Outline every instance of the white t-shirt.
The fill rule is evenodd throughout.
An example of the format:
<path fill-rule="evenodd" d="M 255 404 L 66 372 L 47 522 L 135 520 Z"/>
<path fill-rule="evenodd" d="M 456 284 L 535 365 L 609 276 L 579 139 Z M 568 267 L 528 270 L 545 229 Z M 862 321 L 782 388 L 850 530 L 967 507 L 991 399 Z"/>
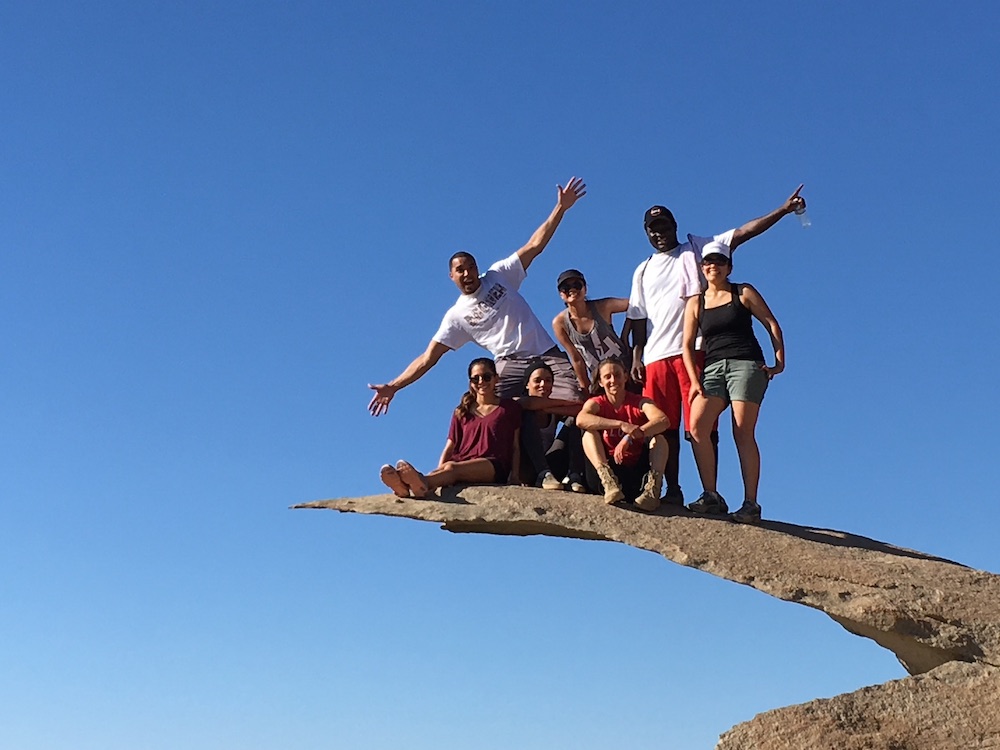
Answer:
<path fill-rule="evenodd" d="M 688 241 L 668 252 L 656 252 L 651 258 L 639 265 L 634 274 L 626 317 L 633 320 L 647 318 L 647 339 L 643 359 L 645 364 L 682 354 L 684 312 L 687 298 L 700 294 L 705 287 L 701 271 L 701 248 L 707 243 L 714 240 L 730 246 L 735 229 L 713 237 L 698 237 L 688 234 Z M 700 336 L 695 346 L 700 348 Z"/>
<path fill-rule="evenodd" d="M 518 290 L 526 275 L 519 257 L 514 254 L 492 265 L 486 273 L 480 276 L 481 285 L 475 293 L 461 295 L 453 306 L 447 311 L 433 340 L 455 350 L 472 340 L 496 357 L 516 355 L 526 357 L 541 355 L 556 345 Z"/>

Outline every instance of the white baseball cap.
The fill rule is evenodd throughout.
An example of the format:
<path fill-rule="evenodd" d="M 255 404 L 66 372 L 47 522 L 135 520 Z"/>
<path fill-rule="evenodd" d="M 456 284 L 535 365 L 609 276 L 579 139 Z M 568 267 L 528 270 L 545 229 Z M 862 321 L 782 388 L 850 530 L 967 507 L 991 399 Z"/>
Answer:
<path fill-rule="evenodd" d="M 702 260 L 712 255 L 722 255 L 727 259 L 731 260 L 731 251 L 730 246 L 718 241 L 713 240 L 705 244 L 701 250 L 701 256 Z"/>

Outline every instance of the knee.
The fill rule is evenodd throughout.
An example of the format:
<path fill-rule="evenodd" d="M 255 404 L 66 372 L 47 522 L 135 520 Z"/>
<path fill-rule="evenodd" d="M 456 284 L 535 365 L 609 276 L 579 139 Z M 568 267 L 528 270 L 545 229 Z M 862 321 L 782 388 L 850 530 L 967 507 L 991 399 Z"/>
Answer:
<path fill-rule="evenodd" d="M 661 453 L 661 452 L 665 454 L 669 449 L 669 444 L 666 438 L 662 434 L 658 434 L 649 439 L 649 451 L 651 455 Z"/>
<path fill-rule="evenodd" d="M 450 472 L 455 470 L 456 466 L 455 462 L 451 461 L 448 461 L 440 465 L 441 470 Z"/>
<path fill-rule="evenodd" d="M 735 443 L 745 445 L 755 443 L 755 430 L 751 427 L 742 426 L 734 424 L 733 427 L 733 435 Z"/>
<path fill-rule="evenodd" d="M 712 431 L 712 425 L 699 420 L 694 422 L 690 427 L 690 433 L 691 439 L 695 442 L 702 442 L 710 439 Z"/>

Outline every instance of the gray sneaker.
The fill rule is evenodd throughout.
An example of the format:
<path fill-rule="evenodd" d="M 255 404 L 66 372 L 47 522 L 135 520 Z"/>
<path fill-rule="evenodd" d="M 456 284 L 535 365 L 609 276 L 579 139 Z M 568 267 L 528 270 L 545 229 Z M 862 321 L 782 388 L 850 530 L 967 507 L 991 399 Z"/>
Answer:
<path fill-rule="evenodd" d="M 694 513 L 708 515 L 724 515 L 728 513 L 728 507 L 723 497 L 717 492 L 709 491 L 705 491 L 697 500 L 687 506 L 688 510 Z"/>
<path fill-rule="evenodd" d="M 751 524 L 756 524 L 760 522 L 761 518 L 761 510 L 760 506 L 757 502 L 749 500 L 745 500 L 741 507 L 729 516 L 731 520 L 738 523 Z"/>

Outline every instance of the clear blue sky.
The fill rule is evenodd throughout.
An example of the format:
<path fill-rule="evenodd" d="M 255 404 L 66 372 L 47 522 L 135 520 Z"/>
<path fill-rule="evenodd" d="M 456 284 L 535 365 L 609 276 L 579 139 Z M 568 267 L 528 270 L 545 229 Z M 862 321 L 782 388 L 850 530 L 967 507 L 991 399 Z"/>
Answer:
<path fill-rule="evenodd" d="M 788 219 L 739 251 L 734 277 L 758 286 L 785 328 L 789 364 L 766 397 L 759 434 L 764 460 L 761 499 L 768 518 L 845 530 L 997 571 L 997 289 L 991 280 L 997 215 L 997 7 L 990 3 L 617 3 L 436 4 L 428 10 L 406 3 L 9 3 L 0 8 L 0 161 L 3 175 L 0 208 L 0 676 L 0 747 L 21 750 L 428 748 L 711 748 L 718 733 L 758 712 L 904 676 L 893 656 L 816 613 L 622 546 L 574 541 L 450 535 L 427 523 L 288 510 L 297 501 L 379 493 L 378 465 L 404 457 L 425 468 L 437 460 L 474 346 L 449 355 L 377 420 L 367 415 L 368 383 L 390 379 L 423 349 L 457 292 L 445 273 L 449 254 L 469 249 L 486 265 L 519 247 L 553 207 L 556 184 L 579 174 L 590 187 L 534 266 L 522 291 L 544 321 L 559 310 L 554 277 L 569 265 L 585 271 L 592 296 L 626 295 L 632 269 L 649 253 L 640 218 L 653 202 L 671 206 L 683 232 L 716 233 L 773 209 L 802 181 L 814 227 Z M 724 434 L 722 493 L 739 495 L 737 461 Z M 696 491 L 693 462 L 683 454 L 682 483 Z"/>

